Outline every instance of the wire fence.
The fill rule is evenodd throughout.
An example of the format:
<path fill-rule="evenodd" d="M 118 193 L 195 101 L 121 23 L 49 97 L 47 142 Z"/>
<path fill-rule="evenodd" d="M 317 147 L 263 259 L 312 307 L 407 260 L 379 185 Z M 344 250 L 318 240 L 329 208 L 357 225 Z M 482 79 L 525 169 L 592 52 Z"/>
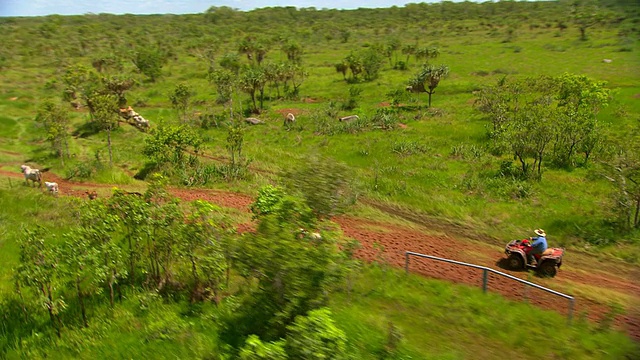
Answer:
<path fill-rule="evenodd" d="M 571 325 L 575 303 L 574 297 L 559 292 L 539 285 L 513 276 L 487 267 L 453 260 L 409 251 L 405 251 L 405 272 L 409 272 L 410 257 L 414 256 L 458 265 L 482 270 L 482 288 L 485 293 L 488 287 L 488 276 L 489 272 L 525 284 L 525 292 L 527 286 L 529 286 L 566 299 L 569 301 L 568 313 L 567 315 L 569 324 Z"/>

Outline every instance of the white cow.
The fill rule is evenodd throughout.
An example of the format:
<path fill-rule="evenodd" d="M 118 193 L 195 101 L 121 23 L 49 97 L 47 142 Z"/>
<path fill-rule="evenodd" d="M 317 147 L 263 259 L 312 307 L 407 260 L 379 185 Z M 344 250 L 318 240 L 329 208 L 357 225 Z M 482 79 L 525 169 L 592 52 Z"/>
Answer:
<path fill-rule="evenodd" d="M 251 118 L 246 118 L 245 121 L 246 122 L 253 125 L 264 124 L 264 121 L 256 118 L 250 117 Z"/>
<path fill-rule="evenodd" d="M 42 185 L 42 176 L 40 170 L 36 169 L 32 169 L 32 168 L 26 165 L 21 165 L 21 171 L 24 175 L 25 178 L 25 182 L 28 186 L 28 180 L 31 180 L 35 186 L 36 181 L 37 183 L 38 181 L 40 188 Z"/>
<path fill-rule="evenodd" d="M 59 190 L 58 184 L 55 182 L 48 182 L 46 181 L 44 182 L 45 186 L 49 192 L 55 195 L 57 195 Z"/>
<path fill-rule="evenodd" d="M 149 126 L 149 120 L 145 119 L 140 115 L 137 114 L 133 116 L 133 120 L 135 121 L 135 125 L 140 128 L 148 128 Z"/>
<path fill-rule="evenodd" d="M 341 117 L 340 116 L 339 121 L 344 122 L 346 122 L 354 120 L 358 120 L 359 118 L 359 116 L 357 115 L 351 115 L 349 116 Z"/>
<path fill-rule="evenodd" d="M 286 116 L 284 121 L 285 123 L 286 124 L 295 122 L 295 117 L 292 113 L 288 113 Z"/>

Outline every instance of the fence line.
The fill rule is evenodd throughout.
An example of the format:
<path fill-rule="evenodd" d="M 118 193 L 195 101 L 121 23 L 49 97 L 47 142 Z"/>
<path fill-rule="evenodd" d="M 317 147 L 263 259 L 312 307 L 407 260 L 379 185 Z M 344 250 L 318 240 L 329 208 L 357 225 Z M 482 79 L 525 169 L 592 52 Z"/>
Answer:
<path fill-rule="evenodd" d="M 409 260 L 410 256 L 415 256 L 459 265 L 479 269 L 483 271 L 483 292 L 487 292 L 488 276 L 489 272 L 511 279 L 532 287 L 545 291 L 554 295 L 562 297 L 569 300 L 568 319 L 568 323 L 571 324 L 575 302 L 575 298 L 571 296 L 559 292 L 539 285 L 516 277 L 487 267 L 453 260 L 409 251 L 405 251 L 405 270 L 407 274 L 409 271 Z"/>

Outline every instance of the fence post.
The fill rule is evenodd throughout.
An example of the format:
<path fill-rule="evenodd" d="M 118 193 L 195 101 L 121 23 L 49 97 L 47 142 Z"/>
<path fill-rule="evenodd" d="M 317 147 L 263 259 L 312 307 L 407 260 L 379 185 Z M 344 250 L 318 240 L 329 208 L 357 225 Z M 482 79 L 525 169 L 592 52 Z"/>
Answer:
<path fill-rule="evenodd" d="M 409 269 L 409 253 L 407 252 L 405 252 L 405 271 L 408 275 Z"/>
<path fill-rule="evenodd" d="M 487 289 L 488 273 L 487 269 L 483 269 L 483 292 L 486 293 L 487 291 Z"/>
<path fill-rule="evenodd" d="M 568 324 L 571 325 L 572 321 L 575 299 L 573 298 L 572 297 L 569 301 L 568 319 Z"/>

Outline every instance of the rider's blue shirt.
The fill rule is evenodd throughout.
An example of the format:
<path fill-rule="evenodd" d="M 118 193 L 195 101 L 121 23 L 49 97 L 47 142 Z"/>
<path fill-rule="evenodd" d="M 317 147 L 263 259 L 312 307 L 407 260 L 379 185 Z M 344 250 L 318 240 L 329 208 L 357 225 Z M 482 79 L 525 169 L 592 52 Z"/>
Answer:
<path fill-rule="evenodd" d="M 548 246 L 547 244 L 546 237 L 538 236 L 540 237 L 536 237 L 532 238 L 533 241 L 531 245 L 536 251 L 541 253 L 545 251 L 546 250 Z"/>

